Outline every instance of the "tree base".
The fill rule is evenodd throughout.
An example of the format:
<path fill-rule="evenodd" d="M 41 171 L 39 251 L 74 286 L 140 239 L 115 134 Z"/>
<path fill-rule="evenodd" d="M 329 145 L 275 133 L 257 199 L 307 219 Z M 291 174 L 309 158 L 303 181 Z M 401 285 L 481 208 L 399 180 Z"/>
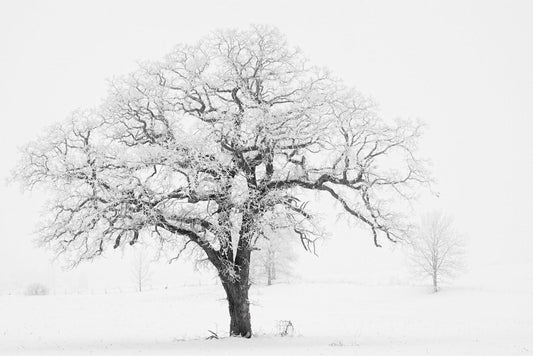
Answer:
<path fill-rule="evenodd" d="M 249 285 L 242 285 L 237 282 L 230 283 L 222 282 L 227 295 L 228 305 L 230 317 L 230 336 L 250 338 L 252 336 L 251 321 L 249 306 L 248 293 Z"/>

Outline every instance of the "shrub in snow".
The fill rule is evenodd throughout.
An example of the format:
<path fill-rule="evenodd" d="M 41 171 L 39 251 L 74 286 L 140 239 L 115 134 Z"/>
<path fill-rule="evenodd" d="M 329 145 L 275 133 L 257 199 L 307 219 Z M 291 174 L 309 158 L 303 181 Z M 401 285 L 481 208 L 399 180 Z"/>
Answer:
<path fill-rule="evenodd" d="M 38 295 L 45 295 L 49 294 L 49 290 L 48 289 L 44 284 L 38 283 L 33 283 L 29 285 L 28 285 L 25 291 L 25 295 L 31 296 Z"/>
<path fill-rule="evenodd" d="M 291 321 L 292 320 L 280 320 L 278 324 L 278 331 L 280 336 L 293 336 L 294 334 L 294 327 Z"/>

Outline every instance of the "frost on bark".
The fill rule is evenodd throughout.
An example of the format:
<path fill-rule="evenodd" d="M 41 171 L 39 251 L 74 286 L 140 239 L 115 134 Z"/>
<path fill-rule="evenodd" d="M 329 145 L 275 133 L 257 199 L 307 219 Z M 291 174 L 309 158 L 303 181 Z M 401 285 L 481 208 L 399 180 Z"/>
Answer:
<path fill-rule="evenodd" d="M 397 201 L 411 198 L 417 186 L 426 181 L 423 165 L 416 157 L 416 145 L 420 132 L 418 125 L 406 121 L 389 124 L 380 119 L 372 102 L 357 91 L 349 89 L 323 69 L 311 66 L 297 49 L 291 47 L 276 29 L 257 26 L 245 31 L 229 30 L 216 32 L 194 45 L 179 45 L 161 61 L 143 63 L 137 71 L 116 80 L 111 84 L 108 96 L 99 108 L 76 112 L 66 121 L 51 127 L 46 134 L 26 146 L 16 175 L 27 187 L 42 186 L 54 196 L 40 231 L 40 241 L 73 265 L 101 254 L 106 248 L 135 243 L 142 239 L 156 239 L 177 257 L 189 249 L 196 249 L 216 268 L 228 297 L 232 335 L 252 335 L 248 296 L 250 260 L 257 243 L 272 231 L 300 240 L 305 249 L 310 249 L 321 232 L 314 222 L 313 212 L 303 200 L 309 191 L 318 192 L 368 228 L 377 247 L 381 236 L 393 241 L 402 237 L 406 226 Z"/>

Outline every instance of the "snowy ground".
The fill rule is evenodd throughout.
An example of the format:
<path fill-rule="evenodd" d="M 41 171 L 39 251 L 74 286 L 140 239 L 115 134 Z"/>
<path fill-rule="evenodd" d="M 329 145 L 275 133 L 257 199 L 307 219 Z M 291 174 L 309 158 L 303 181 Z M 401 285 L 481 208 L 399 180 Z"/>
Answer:
<path fill-rule="evenodd" d="M 492 290 L 451 288 L 434 295 L 424 288 L 360 286 L 352 284 L 305 283 L 291 285 L 281 284 L 268 287 L 252 287 L 251 295 L 253 328 L 256 336 L 250 340 L 231 338 L 205 341 L 209 329 L 222 335 L 226 333 L 228 321 L 227 311 L 222 289 L 217 286 L 192 286 L 153 292 L 91 295 L 53 295 L 40 297 L 0 296 L 0 355 L 52 354 L 73 355 L 86 354 L 125 355 L 135 354 L 164 355 L 334 355 L 518 355 L 533 354 L 533 293 L 529 291 L 511 292 Z M 279 320 L 292 320 L 296 334 L 291 337 L 276 336 Z"/>

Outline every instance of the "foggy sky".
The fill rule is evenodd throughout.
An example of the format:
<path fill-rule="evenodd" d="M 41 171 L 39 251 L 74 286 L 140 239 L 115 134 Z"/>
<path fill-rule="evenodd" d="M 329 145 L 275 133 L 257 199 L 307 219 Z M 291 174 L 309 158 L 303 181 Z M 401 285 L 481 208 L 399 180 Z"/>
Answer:
<path fill-rule="evenodd" d="M 436 208 L 455 215 L 458 229 L 468 238 L 471 271 L 481 275 L 488 265 L 532 266 L 533 243 L 529 223 L 532 210 L 533 150 L 530 142 L 533 92 L 533 26 L 531 22 L 533 6 L 530 1 L 496 2 L 434 1 L 327 1 L 206 1 L 200 2 L 152 1 L 75 2 L 69 1 L 13 1 L 0 4 L 0 115 L 2 122 L 0 133 L 0 177 L 6 180 L 17 159 L 17 147 L 34 138 L 49 124 L 63 120 L 74 108 L 96 106 L 106 94 L 106 79 L 135 70 L 138 61 L 159 59 L 180 42 L 193 43 L 213 30 L 226 27 L 245 27 L 252 23 L 275 25 L 286 35 L 290 44 L 299 46 L 312 63 L 329 67 L 335 75 L 376 99 L 385 117 L 418 118 L 427 124 L 421 148 L 422 156 L 432 159 L 438 197 L 426 193 L 416 208 L 419 213 Z M 42 196 L 37 193 L 23 195 L 17 185 L 2 186 L 0 210 L 0 291 L 41 279 L 69 286 L 108 276 L 111 284 L 128 277 L 128 267 L 119 261 L 96 261 L 77 272 L 64 273 L 50 266 L 51 253 L 34 247 L 31 233 L 36 227 Z M 325 219 L 332 224 L 331 237 L 322 248 L 319 259 L 302 256 L 298 269 L 318 277 L 364 278 L 364 271 L 379 271 L 379 278 L 395 273 L 401 265 L 395 246 L 374 249 L 370 235 L 335 222 L 335 215 Z M 192 267 L 186 264 L 165 269 L 165 278 L 178 281 L 192 278 Z"/>

